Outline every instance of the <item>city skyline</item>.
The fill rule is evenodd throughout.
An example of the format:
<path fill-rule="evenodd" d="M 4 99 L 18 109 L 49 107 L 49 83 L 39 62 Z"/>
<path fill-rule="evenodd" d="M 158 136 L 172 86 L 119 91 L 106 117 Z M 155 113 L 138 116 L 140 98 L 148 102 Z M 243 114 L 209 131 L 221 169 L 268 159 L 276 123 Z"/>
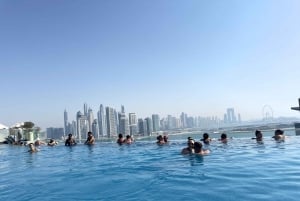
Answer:
<path fill-rule="evenodd" d="M 0 2 L 0 23 L 2 30 L 0 40 L 0 68 L 1 76 L 0 123 L 9 126 L 19 122 L 31 121 L 43 129 L 50 127 L 64 127 L 62 111 L 66 109 L 73 117 L 82 107 L 82 103 L 92 104 L 95 118 L 100 104 L 116 108 L 125 105 L 127 114 L 132 111 L 136 116 L 145 118 L 155 114 L 165 117 L 169 115 L 178 116 L 183 112 L 192 116 L 216 116 L 222 119 L 228 108 L 233 108 L 241 114 L 243 121 L 260 119 L 264 117 L 262 109 L 267 105 L 272 109 L 272 116 L 300 117 L 299 113 L 289 108 L 297 104 L 300 72 L 300 59 L 298 55 L 300 51 L 300 27 L 296 26 L 300 20 L 299 1 L 290 0 L 285 2 L 276 0 L 256 1 L 169 1 L 100 1 L 92 0 L 88 2 L 76 1 L 62 1 L 58 3 L 48 0 L 43 1 L 33 0 L 27 2 L 7 1 Z"/>
<path fill-rule="evenodd" d="M 90 130 L 97 140 L 103 137 L 117 137 L 119 133 L 125 136 L 137 136 L 135 135 L 146 136 L 157 135 L 159 132 L 176 130 L 181 129 L 217 129 L 226 126 L 237 126 L 241 125 L 241 114 L 235 114 L 234 108 L 229 108 L 228 107 L 223 120 L 215 116 L 210 117 L 190 116 L 183 112 L 178 117 L 170 115 L 166 117 L 161 117 L 157 114 L 152 114 L 151 117 L 139 117 L 133 112 L 125 113 L 125 105 L 121 105 L 121 110 L 100 104 L 98 111 L 96 111 L 98 119 L 94 117 L 94 113 L 90 106 L 85 102 L 83 105 L 83 113 L 80 109 L 76 115 L 75 120 L 69 117 L 67 110 L 64 110 L 64 129 L 63 133 L 61 128 L 47 128 L 47 132 L 51 136 L 55 136 L 62 139 L 70 133 L 74 134 L 74 137 L 80 140 L 87 138 L 87 134 Z"/>

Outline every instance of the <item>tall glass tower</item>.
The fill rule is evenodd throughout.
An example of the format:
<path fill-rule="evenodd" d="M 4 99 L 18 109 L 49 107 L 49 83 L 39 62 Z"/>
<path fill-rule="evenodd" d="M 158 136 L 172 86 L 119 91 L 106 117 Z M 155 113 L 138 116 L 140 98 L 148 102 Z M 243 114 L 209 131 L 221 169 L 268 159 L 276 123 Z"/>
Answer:
<path fill-rule="evenodd" d="M 64 115 L 64 134 L 66 135 L 70 133 L 68 123 L 68 114 L 65 108 Z"/>
<path fill-rule="evenodd" d="M 160 122 L 159 115 L 157 114 L 152 114 L 153 128 L 153 132 L 156 132 L 160 130 L 160 124 L 159 126 Z"/>
<path fill-rule="evenodd" d="M 107 107 L 106 108 L 106 115 L 107 131 L 107 136 L 110 137 L 117 136 L 117 118 L 115 114 L 115 110 L 113 108 Z"/>
<path fill-rule="evenodd" d="M 99 110 L 97 114 L 98 118 L 98 119 L 99 135 L 103 137 L 104 136 L 106 136 L 107 132 L 106 121 L 105 117 L 105 113 L 103 105 L 101 103 Z"/>

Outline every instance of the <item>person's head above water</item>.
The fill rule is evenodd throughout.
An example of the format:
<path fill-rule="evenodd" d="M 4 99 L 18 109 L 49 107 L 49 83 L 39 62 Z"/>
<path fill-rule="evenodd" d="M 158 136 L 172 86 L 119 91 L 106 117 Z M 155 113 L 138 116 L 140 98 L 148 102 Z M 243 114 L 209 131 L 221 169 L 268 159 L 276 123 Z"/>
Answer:
<path fill-rule="evenodd" d="M 203 138 L 204 140 L 209 138 L 209 134 L 208 133 L 204 133 L 203 136 Z"/>
<path fill-rule="evenodd" d="M 256 138 L 257 140 L 261 140 L 263 136 L 262 137 L 262 132 L 260 130 L 256 130 L 255 133 Z"/>
<path fill-rule="evenodd" d="M 284 133 L 285 132 L 279 129 L 278 129 L 276 130 L 275 130 L 274 134 L 277 135 L 283 135 Z"/>

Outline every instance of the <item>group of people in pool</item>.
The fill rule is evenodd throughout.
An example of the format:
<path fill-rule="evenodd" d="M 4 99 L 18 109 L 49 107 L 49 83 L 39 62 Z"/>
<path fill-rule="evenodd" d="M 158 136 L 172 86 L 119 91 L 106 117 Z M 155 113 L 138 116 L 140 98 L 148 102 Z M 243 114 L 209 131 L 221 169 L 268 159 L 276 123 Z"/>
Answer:
<path fill-rule="evenodd" d="M 168 143 L 168 136 L 167 135 L 161 136 L 163 135 L 159 135 L 158 137 L 157 135 L 157 142 L 155 142 L 159 145 L 162 145 Z"/>
<path fill-rule="evenodd" d="M 197 142 L 189 136 L 187 142 L 187 147 L 182 149 L 181 153 L 184 154 L 194 154 L 205 155 L 210 153 L 211 152 L 207 149 L 203 149 L 203 144 L 205 145 L 209 145 L 212 140 L 209 136 L 209 134 L 208 133 L 204 133 L 202 139 L 198 142 Z M 126 144 L 130 144 L 134 142 L 133 138 L 129 135 L 127 135 L 125 139 L 121 133 L 118 136 L 117 142 L 119 145 Z M 284 131 L 283 131 L 279 129 L 275 130 L 274 135 L 272 138 L 277 141 L 284 141 L 285 138 Z M 38 140 L 34 142 L 36 143 L 30 143 L 29 146 L 29 152 L 34 152 L 38 151 L 37 146 L 44 145 L 45 143 L 39 140 Z M 157 135 L 157 142 L 155 142 L 159 145 L 162 145 L 168 143 L 168 137 L 167 135 L 161 136 L 163 135 L 159 135 L 158 137 Z M 72 134 L 69 134 L 67 139 L 65 141 L 65 146 L 73 146 L 77 144 Z M 87 145 L 91 145 L 95 144 L 95 139 L 92 133 L 93 132 L 88 132 L 88 136 L 84 144 Z M 259 143 L 263 143 L 263 135 L 261 131 L 257 130 L 255 132 L 255 138 L 251 138 L 254 139 Z M 226 133 L 222 133 L 220 137 L 219 141 L 226 144 L 228 141 Z M 49 146 L 53 146 L 57 145 L 57 142 L 52 139 L 50 139 L 50 141 L 46 144 Z"/>
<path fill-rule="evenodd" d="M 187 143 L 187 147 L 182 149 L 181 153 L 184 154 L 194 154 L 205 155 L 210 153 L 210 150 L 208 149 L 203 149 L 203 144 L 208 145 L 209 145 L 212 140 L 209 136 L 209 134 L 204 132 L 203 137 L 200 141 L 201 142 L 196 142 L 193 138 L 189 137 L 188 138 Z M 274 135 L 272 138 L 278 142 L 284 141 L 285 139 L 284 131 L 277 129 L 276 131 L 275 129 Z M 254 139 L 259 143 L 262 143 L 263 141 L 263 135 L 261 131 L 260 130 L 256 130 L 255 133 L 255 138 L 251 138 Z M 227 137 L 228 136 L 224 133 L 222 133 L 220 139 L 217 140 L 219 141 L 226 144 L 228 142 Z"/>
<path fill-rule="evenodd" d="M 123 134 L 120 133 L 118 136 L 117 142 L 119 145 L 126 144 L 131 144 L 134 142 L 134 138 L 133 140 L 132 136 L 128 135 L 127 134 L 125 139 L 124 140 Z"/>

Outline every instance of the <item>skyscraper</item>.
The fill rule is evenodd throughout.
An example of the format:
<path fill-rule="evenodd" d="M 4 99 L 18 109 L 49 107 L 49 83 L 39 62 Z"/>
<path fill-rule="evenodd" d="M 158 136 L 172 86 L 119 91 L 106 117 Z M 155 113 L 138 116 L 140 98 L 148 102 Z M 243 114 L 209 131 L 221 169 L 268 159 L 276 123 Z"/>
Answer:
<path fill-rule="evenodd" d="M 137 129 L 138 131 L 137 126 L 137 118 L 135 113 L 129 113 L 129 125 L 130 135 L 133 136 L 137 134 Z"/>
<path fill-rule="evenodd" d="M 97 139 L 101 138 L 99 136 L 99 132 L 97 119 L 94 119 L 93 123 L 92 124 L 92 130 L 91 130 L 94 136 L 98 138 Z"/>
<path fill-rule="evenodd" d="M 113 108 L 107 107 L 106 108 L 106 115 L 107 131 L 107 136 L 110 137 L 117 136 L 117 124 L 116 120 L 117 120 L 115 113 L 115 110 Z"/>
<path fill-rule="evenodd" d="M 236 123 L 236 117 L 234 112 L 234 108 L 228 108 L 227 111 L 227 122 L 230 123 Z"/>
<path fill-rule="evenodd" d="M 61 140 L 63 138 L 64 134 L 64 129 L 62 128 L 55 128 L 51 127 L 46 129 L 47 138 L 57 139 Z"/>
<path fill-rule="evenodd" d="M 156 132 L 160 130 L 160 122 L 159 115 L 157 114 L 152 114 L 153 128 L 153 132 Z"/>
<path fill-rule="evenodd" d="M 86 103 L 84 103 L 84 114 L 83 115 L 87 116 L 88 114 L 88 107 Z"/>
<path fill-rule="evenodd" d="M 64 134 L 66 135 L 70 133 L 68 123 L 68 114 L 65 108 L 64 115 Z"/>
<path fill-rule="evenodd" d="M 186 123 L 187 119 L 187 116 L 183 111 L 180 116 L 181 124 L 182 124 L 182 128 L 186 128 L 187 126 L 187 121 Z"/>
<path fill-rule="evenodd" d="M 88 118 L 88 122 L 89 128 L 88 126 L 88 131 L 92 131 L 92 125 L 94 121 L 94 117 L 93 112 L 91 108 L 89 108 L 88 111 L 87 120 Z"/>
<path fill-rule="evenodd" d="M 141 118 L 139 118 L 138 121 L 138 131 L 139 135 L 145 135 L 145 130 L 144 127 L 145 129 L 144 124 L 144 120 Z"/>
<path fill-rule="evenodd" d="M 148 118 L 145 118 L 145 120 L 147 131 L 147 135 L 150 136 L 151 136 L 151 135 L 153 131 L 152 119 L 150 117 L 146 117 Z"/>
<path fill-rule="evenodd" d="M 127 135 L 129 135 L 129 123 L 128 119 L 125 114 L 126 113 L 119 113 L 119 132 L 126 136 Z"/>
<path fill-rule="evenodd" d="M 88 127 L 88 121 L 86 116 L 84 115 L 79 111 L 77 113 L 77 137 L 79 140 L 84 139 L 88 138 L 87 137 Z"/>
<path fill-rule="evenodd" d="M 98 114 L 98 119 L 99 135 L 102 136 L 106 136 L 107 131 L 106 122 L 104 108 L 102 104 L 101 103 L 100 108 Z"/>

